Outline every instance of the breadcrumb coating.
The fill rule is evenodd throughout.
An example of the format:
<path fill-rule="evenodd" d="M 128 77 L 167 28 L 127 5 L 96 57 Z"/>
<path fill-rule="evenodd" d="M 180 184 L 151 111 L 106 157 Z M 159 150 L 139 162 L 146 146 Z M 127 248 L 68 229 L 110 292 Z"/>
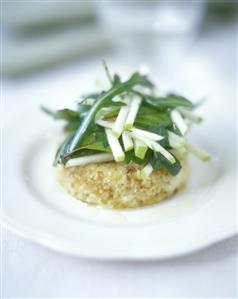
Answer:
<path fill-rule="evenodd" d="M 177 176 L 172 176 L 163 168 L 153 171 L 147 179 L 143 180 L 140 177 L 140 173 L 142 166 L 135 164 L 128 164 L 112 162 L 98 163 L 68 168 L 65 168 L 61 166 L 58 167 L 58 179 L 61 185 L 74 197 L 86 203 L 100 205 L 107 208 L 119 209 L 140 207 L 157 203 L 167 198 L 185 186 L 188 178 L 188 166 L 187 157 L 183 157 L 180 161 L 182 165 L 182 168 Z"/>

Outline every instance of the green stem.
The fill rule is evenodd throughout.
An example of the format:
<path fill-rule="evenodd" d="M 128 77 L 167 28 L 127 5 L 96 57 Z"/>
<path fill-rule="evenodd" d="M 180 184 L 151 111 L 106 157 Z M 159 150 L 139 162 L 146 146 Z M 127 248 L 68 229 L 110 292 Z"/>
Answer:
<path fill-rule="evenodd" d="M 110 73 L 106 62 L 104 59 L 102 61 L 106 74 L 109 81 L 111 85 L 113 85 L 113 81 Z"/>
<path fill-rule="evenodd" d="M 80 145 L 87 134 L 90 130 L 89 129 L 90 125 L 94 122 L 95 117 L 98 111 L 109 103 L 113 97 L 120 94 L 129 89 L 130 89 L 135 85 L 139 83 L 139 80 L 134 79 L 136 78 L 132 78 L 127 81 L 116 86 L 111 88 L 111 89 L 100 97 L 92 107 L 89 112 L 85 117 L 78 129 L 75 132 L 73 137 L 70 141 L 67 148 L 67 153 L 69 153 L 73 151 L 76 147 Z"/>

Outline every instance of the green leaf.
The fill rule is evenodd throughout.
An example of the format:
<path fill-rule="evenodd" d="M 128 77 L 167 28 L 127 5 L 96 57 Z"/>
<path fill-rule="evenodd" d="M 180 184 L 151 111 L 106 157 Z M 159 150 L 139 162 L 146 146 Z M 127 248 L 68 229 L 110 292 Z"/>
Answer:
<path fill-rule="evenodd" d="M 154 152 L 154 157 L 157 161 L 158 159 L 158 163 L 162 163 L 161 164 L 170 174 L 174 176 L 178 174 L 181 169 L 181 164 L 177 158 L 175 156 L 176 161 L 177 162 L 173 164 L 166 159 L 163 155 L 157 152 Z"/>
<path fill-rule="evenodd" d="M 65 155 L 68 144 L 68 143 L 71 139 L 73 135 L 74 134 L 69 134 L 65 139 L 63 143 L 61 144 L 56 153 L 53 164 L 55 166 L 57 166 L 58 163 L 63 163 L 64 165 L 63 159 L 64 155 Z"/>
<path fill-rule="evenodd" d="M 111 85 L 113 85 L 113 80 L 109 71 L 108 65 L 107 64 L 105 60 L 104 59 L 102 60 L 103 66 L 104 68 L 109 82 L 110 82 Z"/>
<path fill-rule="evenodd" d="M 118 74 L 114 74 L 113 79 L 113 85 L 115 86 L 119 84 L 121 84 L 121 79 L 119 75 Z"/>
<path fill-rule="evenodd" d="M 192 108 L 193 106 L 192 102 L 191 102 L 185 98 L 184 97 L 173 94 L 168 94 L 167 96 L 163 97 L 157 97 L 141 94 L 141 96 L 143 96 L 147 104 L 148 104 L 158 109 L 165 109 L 170 108 L 170 109 L 178 107 L 187 107 Z"/>
<path fill-rule="evenodd" d="M 182 135 L 180 131 L 176 126 L 174 123 L 172 123 L 168 126 L 168 130 L 169 130 L 176 134 L 177 135 L 182 136 Z"/>
<path fill-rule="evenodd" d="M 93 133 L 87 136 L 84 140 L 81 146 L 76 148 L 75 150 L 70 153 L 64 152 L 64 157 L 60 160 L 65 164 L 69 158 L 78 157 L 80 156 L 80 153 L 86 149 L 95 151 L 95 153 L 102 152 L 111 152 L 111 150 L 108 144 L 106 136 L 105 131 L 104 129 L 94 124 Z"/>
<path fill-rule="evenodd" d="M 102 143 L 102 142 L 98 141 L 100 142 L 96 142 L 88 144 L 79 148 L 70 154 L 66 156 L 71 156 L 71 157 L 75 155 L 75 153 L 78 153 L 83 150 L 86 149 L 94 150 L 100 152 L 105 152 L 110 153 L 111 151 L 110 147 L 109 146 L 105 147 Z"/>
<path fill-rule="evenodd" d="M 94 99 L 96 100 L 100 97 L 106 92 L 104 91 L 100 92 L 96 92 L 87 94 L 80 96 L 81 101 L 80 102 L 80 103 L 84 103 L 87 99 Z"/>
<path fill-rule="evenodd" d="M 149 131 L 155 133 L 164 137 L 163 139 L 159 141 L 159 144 L 165 148 L 169 148 L 170 147 L 168 137 L 168 132 L 166 128 L 160 125 L 152 125 L 149 127 Z"/>
<path fill-rule="evenodd" d="M 102 152 L 106 152 L 109 153 L 111 152 L 111 148 L 109 146 L 105 146 L 101 141 L 93 143 L 87 145 L 84 147 L 82 148 L 86 149 L 90 149 Z"/>
<path fill-rule="evenodd" d="M 130 80 L 134 80 L 137 81 L 137 85 L 138 85 L 151 88 L 154 87 L 154 84 L 150 81 L 146 75 L 141 75 L 140 73 L 136 72 L 131 76 Z"/>
<path fill-rule="evenodd" d="M 126 106 L 126 104 L 125 103 L 120 101 L 115 101 L 117 102 L 112 101 L 110 104 L 110 107 L 119 107 Z"/>
<path fill-rule="evenodd" d="M 81 119 L 80 121 L 78 120 L 74 121 L 73 119 L 72 121 L 70 121 L 65 125 L 64 130 L 66 133 L 71 133 L 76 130 L 79 126 L 81 122 Z"/>
<path fill-rule="evenodd" d="M 174 101 L 174 105 L 179 106 L 183 106 L 191 108 L 195 107 L 194 106 L 194 104 L 189 100 L 185 97 L 177 94 L 172 93 L 168 93 L 167 97 L 169 97 L 169 99 L 171 102 L 171 104 L 173 100 Z"/>
<path fill-rule="evenodd" d="M 54 118 L 55 119 L 62 119 L 67 121 L 78 120 L 80 119 L 80 113 L 76 111 L 74 111 L 70 109 L 52 110 L 47 108 L 43 106 L 41 108 L 42 112 L 43 111 Z"/>
<path fill-rule="evenodd" d="M 160 169 L 162 165 L 160 161 L 157 157 L 157 156 L 154 155 L 154 151 L 153 153 L 152 150 L 148 158 L 148 162 L 152 165 L 153 169 Z"/>
<path fill-rule="evenodd" d="M 136 118 L 135 122 L 135 126 L 142 127 L 147 129 L 152 125 L 158 125 L 166 127 L 170 125 L 171 125 L 171 121 L 169 117 L 165 114 L 161 114 L 157 113 L 158 114 L 146 115 L 138 115 Z"/>
<path fill-rule="evenodd" d="M 143 76 L 141 76 L 136 73 L 136 74 L 132 75 L 130 79 L 129 80 L 114 87 L 113 87 L 106 92 L 100 97 L 98 99 L 85 117 L 80 126 L 76 131 L 73 137 L 68 146 L 68 152 L 72 152 L 77 146 L 80 146 L 83 140 L 91 131 L 92 125 L 94 122 L 95 117 L 97 113 L 101 108 L 105 107 L 111 102 L 112 98 L 126 91 L 129 92 L 131 91 L 132 87 L 143 84 L 142 83 L 142 79 L 146 81 Z"/>
<path fill-rule="evenodd" d="M 81 113 L 87 112 L 89 109 L 90 111 L 91 105 L 84 104 L 80 103 L 77 103 L 77 111 Z"/>
<path fill-rule="evenodd" d="M 157 125 L 165 127 L 172 125 L 172 122 L 168 112 L 166 111 L 158 111 L 158 110 L 143 102 L 138 112 L 135 122 L 135 126 L 141 127 L 142 128 L 147 129 L 152 125 Z"/>
<path fill-rule="evenodd" d="M 107 138 L 105 132 L 105 130 L 99 126 L 96 127 L 98 128 L 94 130 L 93 135 L 95 139 L 95 141 L 100 142 L 106 147 L 108 147 L 109 146 Z"/>
<path fill-rule="evenodd" d="M 131 163 L 131 162 L 135 163 L 139 165 L 143 165 L 147 164 L 148 158 L 146 153 L 146 155 L 144 159 L 137 158 L 135 155 L 134 150 L 135 149 L 125 152 L 125 160 L 123 162 L 127 164 Z"/>

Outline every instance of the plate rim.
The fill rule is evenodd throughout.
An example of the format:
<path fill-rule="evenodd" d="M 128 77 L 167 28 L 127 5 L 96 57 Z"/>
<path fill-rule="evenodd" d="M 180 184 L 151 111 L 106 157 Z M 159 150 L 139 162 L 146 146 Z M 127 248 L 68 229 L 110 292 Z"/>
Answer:
<path fill-rule="evenodd" d="M 232 227 L 220 230 L 216 233 L 210 232 L 206 234 L 202 237 L 191 243 L 188 242 L 187 245 L 190 244 L 190 248 L 185 245 L 183 249 L 176 252 L 177 253 L 159 254 L 148 254 L 148 250 L 145 255 L 138 255 L 124 254 L 118 253 L 109 256 L 108 253 L 104 254 L 100 254 L 96 255 L 94 250 L 94 254 L 87 254 L 84 252 L 76 252 L 65 247 L 60 244 L 61 240 L 57 237 L 58 245 L 54 244 L 47 236 L 41 237 L 37 236 L 35 232 L 28 228 L 26 228 L 22 225 L 18 226 L 16 222 L 12 221 L 6 217 L 3 217 L 2 222 L 3 226 L 6 230 L 11 232 L 18 236 L 49 249 L 59 253 L 71 256 L 84 258 L 89 259 L 101 260 L 106 261 L 144 261 L 163 260 L 176 258 L 181 257 L 198 252 L 209 247 L 217 244 L 224 241 L 229 238 L 236 236 L 238 233 L 237 227 L 230 226 Z"/>
<path fill-rule="evenodd" d="M 187 255 L 196 252 L 214 244 L 218 243 L 224 240 L 237 234 L 238 230 L 237 226 L 231 225 L 225 226 L 217 231 L 211 230 L 207 233 L 202 234 L 197 237 L 191 242 L 187 242 L 182 248 L 178 249 L 174 252 L 168 250 L 167 254 L 159 252 L 155 253 L 147 251 L 143 255 L 141 252 L 132 254 L 131 252 L 127 253 L 117 251 L 112 254 L 108 255 L 108 252 L 102 254 L 102 252 L 92 251 L 87 250 L 87 254 L 84 247 L 76 253 L 70 242 L 68 246 L 63 245 L 65 242 L 62 237 L 51 238 L 58 241 L 53 241 L 47 236 L 47 232 L 42 231 L 39 235 L 38 228 L 34 229 L 30 228 L 26 223 L 20 223 L 19 220 L 15 220 L 12 218 L 4 215 L 2 207 L 2 223 L 5 228 L 22 237 L 26 239 L 30 240 L 43 246 L 54 250 L 58 252 L 64 253 L 69 255 L 87 258 L 96 259 L 107 260 L 130 261 L 149 260 L 159 260 L 173 258 Z M 11 124 L 11 128 L 14 128 L 15 122 Z"/>

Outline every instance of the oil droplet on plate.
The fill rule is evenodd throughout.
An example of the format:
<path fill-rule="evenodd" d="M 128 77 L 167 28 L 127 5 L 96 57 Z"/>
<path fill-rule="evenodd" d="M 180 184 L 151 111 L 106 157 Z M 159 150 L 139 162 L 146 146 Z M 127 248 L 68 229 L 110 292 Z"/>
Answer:
<path fill-rule="evenodd" d="M 112 215 L 111 219 L 113 222 L 122 223 L 127 221 L 127 217 L 126 216 L 121 214 L 118 214 L 113 216 Z"/>

